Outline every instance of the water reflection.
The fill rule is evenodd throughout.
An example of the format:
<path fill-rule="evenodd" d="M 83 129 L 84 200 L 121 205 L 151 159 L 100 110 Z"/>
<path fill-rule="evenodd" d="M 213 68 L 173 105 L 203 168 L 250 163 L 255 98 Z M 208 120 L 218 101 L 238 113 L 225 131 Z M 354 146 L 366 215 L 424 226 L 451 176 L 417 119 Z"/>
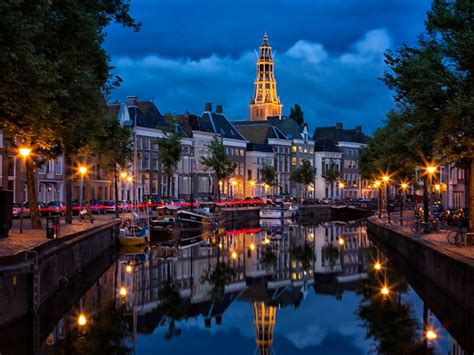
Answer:
<path fill-rule="evenodd" d="M 426 304 L 422 302 L 392 264 L 368 239 L 363 221 L 355 223 L 334 222 L 317 225 L 286 224 L 282 226 L 239 229 L 228 228 L 204 235 L 201 241 L 187 245 L 154 246 L 141 249 L 122 249 L 117 261 L 75 302 L 50 333 L 43 347 L 56 353 L 126 353 L 135 348 L 138 353 L 146 351 L 139 344 L 152 341 L 154 347 L 160 345 L 164 353 L 185 353 L 183 343 L 193 333 L 212 338 L 206 348 L 205 353 L 221 353 L 231 331 L 237 330 L 235 349 L 225 349 L 229 353 L 245 353 L 247 339 L 253 334 L 253 351 L 263 354 L 280 353 L 362 353 L 407 354 L 440 352 L 450 347 L 461 347 L 441 326 Z M 428 340 L 425 333 L 431 329 L 441 338 Z M 332 320 L 331 330 L 322 328 L 322 319 Z M 81 314 L 87 315 L 87 323 L 79 326 L 77 317 Z M 388 286 L 388 295 L 381 292 L 383 286 Z M 338 336 L 332 333 L 335 329 L 340 332 Z M 202 353 L 196 347 L 194 353 Z M 234 321 L 246 318 L 245 322 Z M 218 330 L 226 328 L 227 333 Z"/>

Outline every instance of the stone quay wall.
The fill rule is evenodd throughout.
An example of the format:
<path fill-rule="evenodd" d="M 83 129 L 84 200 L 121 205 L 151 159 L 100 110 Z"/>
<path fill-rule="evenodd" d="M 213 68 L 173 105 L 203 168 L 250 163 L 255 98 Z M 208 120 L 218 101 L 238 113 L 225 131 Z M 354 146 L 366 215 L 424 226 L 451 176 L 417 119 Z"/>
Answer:
<path fill-rule="evenodd" d="M 423 240 L 419 238 L 415 238 L 406 233 L 394 230 L 382 224 L 374 218 L 369 218 L 367 222 L 367 226 L 370 237 L 383 251 L 392 252 L 397 252 L 410 267 L 423 275 L 423 277 L 427 278 L 456 302 L 464 307 L 472 313 L 474 313 L 474 260 L 468 258 Z"/>
<path fill-rule="evenodd" d="M 33 310 L 35 290 L 34 284 L 35 264 L 37 265 L 36 273 L 39 277 L 39 283 L 36 304 L 39 308 L 49 297 L 67 284 L 69 279 L 78 273 L 106 250 L 115 245 L 120 221 L 114 221 L 109 223 L 84 231 L 53 240 L 38 247 L 27 253 L 23 262 L 0 266 L 0 326 L 21 318 Z"/>

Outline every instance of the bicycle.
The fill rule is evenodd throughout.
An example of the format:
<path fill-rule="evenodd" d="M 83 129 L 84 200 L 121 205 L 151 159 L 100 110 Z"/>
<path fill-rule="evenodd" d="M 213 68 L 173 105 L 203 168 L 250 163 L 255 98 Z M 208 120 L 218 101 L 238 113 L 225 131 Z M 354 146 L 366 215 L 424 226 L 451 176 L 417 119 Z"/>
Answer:
<path fill-rule="evenodd" d="M 417 220 L 410 225 L 410 229 L 414 234 L 418 234 L 421 232 L 428 233 L 435 232 L 439 232 L 440 228 L 440 224 L 438 220 L 436 219 L 429 219 L 431 220 L 426 223 L 420 220 Z"/>
<path fill-rule="evenodd" d="M 466 232 L 460 231 L 462 230 L 458 230 L 456 231 L 452 231 L 449 233 L 448 234 L 447 239 L 449 244 L 458 246 L 461 245 L 465 245 L 465 240 Z"/>

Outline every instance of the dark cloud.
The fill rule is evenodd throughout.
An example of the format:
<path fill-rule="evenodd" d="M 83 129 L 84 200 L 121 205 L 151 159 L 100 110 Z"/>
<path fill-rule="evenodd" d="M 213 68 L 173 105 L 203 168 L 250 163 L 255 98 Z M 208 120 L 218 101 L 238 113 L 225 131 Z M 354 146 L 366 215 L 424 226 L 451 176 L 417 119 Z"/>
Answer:
<path fill-rule="evenodd" d="M 384 71 L 383 52 L 388 48 L 394 48 L 405 42 L 413 42 L 423 28 L 423 20 L 429 4 L 427 0 L 412 1 L 370 0 L 363 2 L 351 0 L 313 1 L 308 0 L 236 1 L 211 0 L 205 1 L 136 1 L 132 2 L 133 15 L 143 22 L 143 31 L 136 33 L 115 27 L 110 28 L 106 45 L 116 69 L 116 73 L 124 78 L 123 86 L 115 91 L 113 97 L 122 100 L 128 95 L 138 95 L 142 98 L 153 97 L 161 111 L 181 113 L 186 110 L 201 113 L 204 102 L 223 103 L 230 119 L 246 119 L 255 75 L 255 56 L 252 49 L 259 47 L 264 30 L 269 33 L 271 43 L 276 51 L 276 73 L 279 94 L 286 114 L 294 103 L 301 104 L 311 127 L 333 124 L 342 120 L 348 127 L 360 123 L 369 130 L 378 126 L 385 113 L 393 104 L 390 93 L 379 80 Z"/>

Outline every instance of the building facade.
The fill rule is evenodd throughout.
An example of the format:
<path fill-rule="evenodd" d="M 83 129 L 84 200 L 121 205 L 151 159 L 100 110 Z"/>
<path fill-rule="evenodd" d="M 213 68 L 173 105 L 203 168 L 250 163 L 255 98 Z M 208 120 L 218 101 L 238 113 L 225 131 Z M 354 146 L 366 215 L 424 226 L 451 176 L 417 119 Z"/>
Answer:
<path fill-rule="evenodd" d="M 282 114 L 282 105 L 277 94 L 276 86 L 276 82 L 274 74 L 274 65 L 272 52 L 272 48 L 269 44 L 267 35 L 265 33 L 262 45 L 260 46 L 258 59 L 257 62 L 257 72 L 256 79 L 254 83 L 254 93 L 249 106 L 249 117 L 251 121 L 261 120 L 265 120 L 270 116 L 277 116 Z"/>

